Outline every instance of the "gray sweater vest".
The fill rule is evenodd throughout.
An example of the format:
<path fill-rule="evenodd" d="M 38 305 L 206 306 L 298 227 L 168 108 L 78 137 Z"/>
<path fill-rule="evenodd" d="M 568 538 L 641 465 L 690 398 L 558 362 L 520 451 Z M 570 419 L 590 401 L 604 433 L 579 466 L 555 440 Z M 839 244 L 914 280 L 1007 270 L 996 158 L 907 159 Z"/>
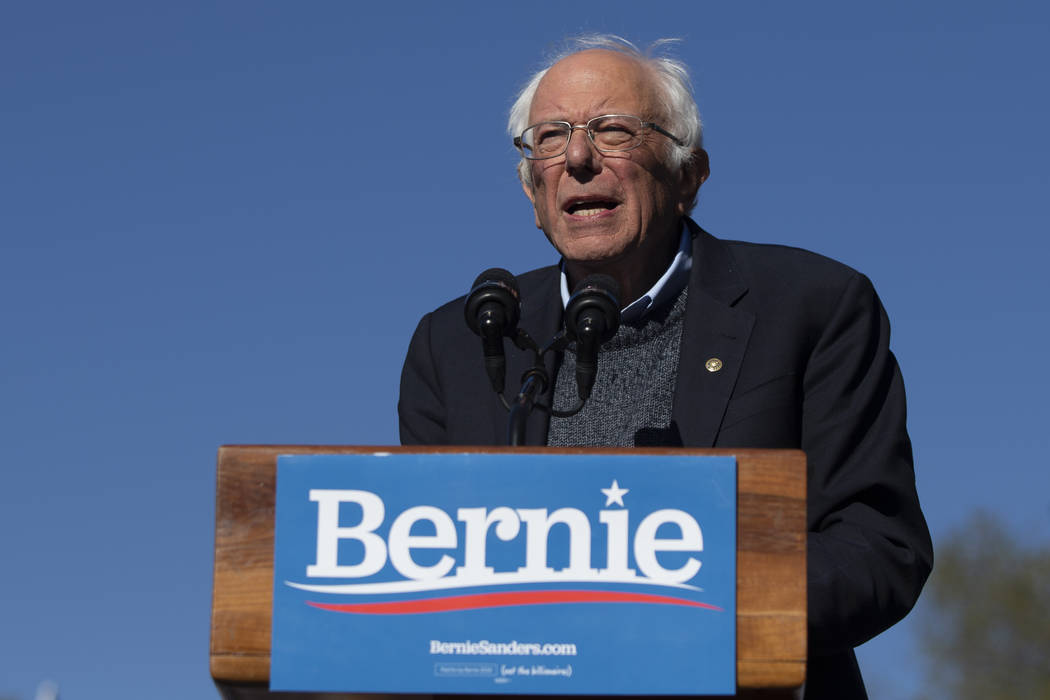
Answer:
<path fill-rule="evenodd" d="M 674 443 L 670 433 L 671 414 L 687 295 L 685 287 L 674 301 L 659 309 L 654 309 L 634 324 L 622 324 L 613 338 L 600 348 L 597 375 L 591 396 L 582 410 L 574 416 L 564 418 L 552 417 L 548 433 L 548 446 L 660 446 Z M 575 346 L 570 346 L 565 352 L 555 380 L 554 407 L 566 411 L 577 403 Z"/>

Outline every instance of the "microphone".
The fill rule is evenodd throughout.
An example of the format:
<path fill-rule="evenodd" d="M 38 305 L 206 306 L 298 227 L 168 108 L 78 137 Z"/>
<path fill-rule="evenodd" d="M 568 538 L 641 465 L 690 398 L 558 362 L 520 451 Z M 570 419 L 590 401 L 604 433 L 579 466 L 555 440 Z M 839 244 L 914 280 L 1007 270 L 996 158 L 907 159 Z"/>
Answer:
<path fill-rule="evenodd" d="M 612 338 L 620 325 L 619 285 L 612 277 L 602 274 L 592 274 L 583 279 L 575 289 L 566 306 L 565 313 L 566 336 L 569 340 L 576 341 L 577 361 L 575 371 L 579 398 L 584 402 L 589 398 L 597 373 L 597 359 L 599 346 Z"/>
<path fill-rule="evenodd" d="M 481 273 L 474 282 L 466 300 L 464 312 L 466 322 L 470 330 L 481 337 L 486 369 L 493 389 L 501 395 L 504 388 L 506 364 L 502 337 L 511 337 L 515 334 L 520 316 L 520 295 L 515 277 L 509 271 L 499 268 L 492 268 Z"/>

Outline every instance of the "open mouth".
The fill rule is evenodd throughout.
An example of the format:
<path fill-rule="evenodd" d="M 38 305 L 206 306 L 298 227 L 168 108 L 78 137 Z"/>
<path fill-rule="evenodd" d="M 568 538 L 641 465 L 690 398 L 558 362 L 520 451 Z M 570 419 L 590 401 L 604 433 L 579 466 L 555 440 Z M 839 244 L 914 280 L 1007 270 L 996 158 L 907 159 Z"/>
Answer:
<path fill-rule="evenodd" d="M 565 211 L 570 215 L 582 217 L 589 217 L 596 216 L 614 209 L 619 206 L 619 202 L 611 200 L 587 200 L 585 201 L 577 201 L 571 202 L 565 207 Z"/>

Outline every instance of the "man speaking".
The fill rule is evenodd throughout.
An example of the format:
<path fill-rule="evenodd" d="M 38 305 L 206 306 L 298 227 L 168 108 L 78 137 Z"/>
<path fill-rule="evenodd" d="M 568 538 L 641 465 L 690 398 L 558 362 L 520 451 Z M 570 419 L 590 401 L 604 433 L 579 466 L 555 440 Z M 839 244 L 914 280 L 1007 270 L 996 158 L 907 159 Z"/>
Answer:
<path fill-rule="evenodd" d="M 523 309 L 520 324 L 542 343 L 558 333 L 570 291 L 591 274 L 602 273 L 618 283 L 622 310 L 620 327 L 600 349 L 600 368 L 583 409 L 562 418 L 577 402 L 577 347 L 571 344 L 550 363 L 553 380 L 541 400 L 556 413 L 534 411 L 528 422 L 529 445 L 664 446 L 803 449 L 808 457 L 808 593 L 809 647 L 806 698 L 866 697 L 853 649 L 901 619 L 913 605 L 932 566 L 932 546 L 916 494 L 902 378 L 889 346 L 889 322 L 868 278 L 842 264 L 797 248 L 719 240 L 688 218 L 709 171 L 699 117 L 686 68 L 679 61 L 642 52 L 618 37 L 587 37 L 528 82 L 510 111 L 509 130 L 522 155 L 518 170 L 524 192 L 534 206 L 536 224 L 560 254 L 562 263 L 518 276 Z M 401 439 L 404 444 L 505 444 L 507 413 L 493 389 L 475 336 L 464 322 L 463 298 L 425 315 L 413 336 L 403 370 L 399 408 Z M 507 374 L 516 380 L 531 361 L 507 343 Z M 509 381 L 504 399 L 512 400 L 518 386 Z"/>

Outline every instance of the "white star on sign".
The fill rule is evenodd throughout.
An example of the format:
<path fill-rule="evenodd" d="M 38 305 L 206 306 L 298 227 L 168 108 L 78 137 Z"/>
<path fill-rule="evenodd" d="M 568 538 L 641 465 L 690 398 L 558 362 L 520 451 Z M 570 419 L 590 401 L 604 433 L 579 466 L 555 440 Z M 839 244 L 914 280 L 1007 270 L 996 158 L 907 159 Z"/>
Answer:
<path fill-rule="evenodd" d="M 624 507 L 623 496 L 629 492 L 629 490 L 620 488 L 616 480 L 614 479 L 610 488 L 606 489 L 600 489 L 602 493 L 606 496 L 606 500 L 605 507 L 615 504 Z"/>

